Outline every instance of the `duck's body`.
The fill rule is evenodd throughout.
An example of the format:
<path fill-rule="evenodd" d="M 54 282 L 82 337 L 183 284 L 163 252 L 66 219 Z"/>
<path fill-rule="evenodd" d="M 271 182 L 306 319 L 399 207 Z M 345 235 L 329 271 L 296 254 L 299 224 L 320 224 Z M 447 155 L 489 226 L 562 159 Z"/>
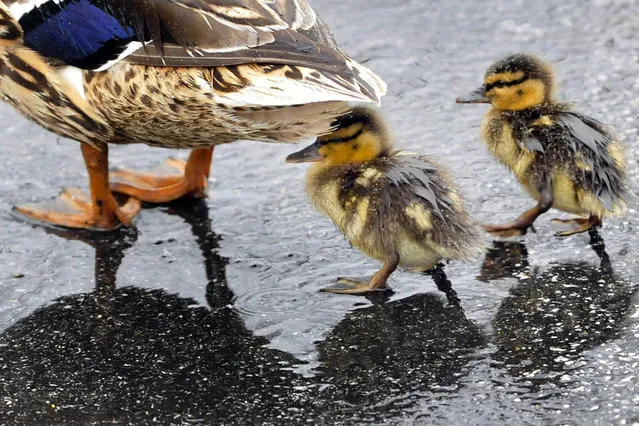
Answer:
<path fill-rule="evenodd" d="M 148 145 L 169 148 L 203 148 L 236 141 L 240 139 L 289 143 L 323 134 L 330 130 L 330 123 L 338 116 L 347 112 L 353 105 L 348 101 L 313 102 L 314 96 L 319 100 L 323 94 L 329 99 L 338 97 L 319 93 L 313 93 L 303 84 L 295 84 L 286 74 L 289 67 L 254 64 L 208 68 L 176 68 L 121 64 L 101 73 L 88 73 L 84 76 L 87 103 L 107 119 L 116 134 L 110 143 L 144 143 Z M 284 99 L 259 93 L 260 89 L 267 90 L 280 87 Z M 231 81 L 239 84 L 234 87 Z"/>
<path fill-rule="evenodd" d="M 489 69 L 484 86 L 469 98 L 461 98 L 459 102 L 492 102 L 492 106 L 483 119 L 481 132 L 490 153 L 513 172 L 524 188 L 539 204 L 512 223 L 486 227 L 489 231 L 505 236 L 525 234 L 537 216 L 552 208 L 586 217 L 562 222 L 579 224 L 577 228 L 559 234 L 563 236 L 585 231 L 600 225 L 603 218 L 618 217 L 626 213 L 628 192 L 626 185 L 623 148 L 611 129 L 596 120 L 575 111 L 571 105 L 554 101 L 552 94 L 554 87 L 554 78 L 547 64 L 530 55 L 513 55 L 498 62 Z"/>
<path fill-rule="evenodd" d="M 350 59 L 337 46 L 330 32 L 305 0 L 237 0 L 76 0 L 72 1 L 4 0 L 0 5 L 0 90 L 8 102 L 30 119 L 59 135 L 80 141 L 97 151 L 82 147 L 89 173 L 98 183 L 90 188 L 102 193 L 92 199 L 90 210 L 78 213 L 73 221 L 68 214 L 23 207 L 22 212 L 34 218 L 68 226 L 107 229 L 131 219 L 114 207 L 103 166 L 98 173 L 89 163 L 107 163 L 106 144 L 142 143 L 166 148 L 197 148 L 183 168 L 184 176 L 159 176 L 121 172 L 114 175 L 113 189 L 150 202 L 165 202 L 189 194 L 202 194 L 206 186 L 213 146 L 242 139 L 276 142 L 294 142 L 330 132 L 333 120 L 358 103 L 378 102 L 385 90 L 384 83 L 369 70 Z M 93 204 L 109 205 L 107 212 L 98 211 Z"/>
<path fill-rule="evenodd" d="M 313 205 L 332 220 L 351 243 L 365 254 L 384 263 L 382 276 L 400 266 L 411 270 L 426 271 L 434 269 L 441 260 L 469 260 L 483 253 L 483 240 L 480 232 L 465 210 L 462 199 L 447 172 L 427 156 L 394 150 L 381 117 L 371 110 L 358 110 L 341 119 L 335 132 L 319 139 L 319 144 L 315 147 L 323 158 L 309 168 L 305 188 Z M 345 292 L 356 293 L 385 288 L 385 280 L 372 279 L 370 283 Z"/>

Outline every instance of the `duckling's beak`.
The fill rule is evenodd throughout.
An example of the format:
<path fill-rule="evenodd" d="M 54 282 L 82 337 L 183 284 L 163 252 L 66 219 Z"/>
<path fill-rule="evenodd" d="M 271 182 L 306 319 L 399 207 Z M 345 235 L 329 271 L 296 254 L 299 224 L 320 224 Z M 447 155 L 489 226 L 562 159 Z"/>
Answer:
<path fill-rule="evenodd" d="M 315 162 L 319 161 L 323 159 L 322 155 L 319 152 L 320 145 L 319 141 L 317 141 L 305 148 L 297 152 L 290 154 L 286 159 L 286 163 L 294 163 Z"/>
<path fill-rule="evenodd" d="M 460 96 L 456 98 L 456 103 L 490 103 L 490 99 L 486 95 L 486 91 L 485 86 L 482 86 L 477 89 L 465 95 Z"/>

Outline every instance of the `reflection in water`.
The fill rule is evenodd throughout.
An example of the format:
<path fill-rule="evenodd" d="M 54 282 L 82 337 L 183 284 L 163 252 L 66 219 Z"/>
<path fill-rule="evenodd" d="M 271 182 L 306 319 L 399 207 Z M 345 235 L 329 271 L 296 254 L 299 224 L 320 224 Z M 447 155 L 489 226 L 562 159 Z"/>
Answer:
<path fill-rule="evenodd" d="M 182 217 L 190 226 L 203 256 L 208 281 L 206 298 L 210 307 L 198 306 L 193 300 L 159 290 L 116 286 L 117 271 L 125 251 L 137 240 L 135 230 L 99 236 L 51 230 L 62 237 L 80 239 L 96 248 L 96 292 L 64 296 L 0 333 L 0 423 L 48 424 L 53 423 L 180 423 L 200 421 L 207 423 L 319 423 L 369 421 L 381 422 L 390 415 L 403 415 L 434 391 L 455 391 L 461 378 L 470 370 L 471 355 L 486 342 L 481 330 L 466 318 L 460 306 L 445 306 L 441 298 L 432 294 L 419 294 L 389 303 L 387 295 L 372 295 L 372 306 L 352 311 L 317 345 L 321 366 L 316 377 L 304 378 L 290 370 L 299 361 L 285 352 L 267 348 L 267 339 L 254 336 L 231 306 L 233 294 L 225 282 L 226 260 L 218 255 L 218 237 L 212 232 L 206 204 L 201 201 L 172 205 L 166 212 Z M 630 290 L 615 277 L 601 241 L 592 243 L 602 262 L 599 267 L 584 262 L 562 263 L 522 281 L 502 304 L 494 322 L 499 357 L 513 374 L 538 385 L 556 372 L 563 373 L 583 350 L 614 336 L 629 305 Z M 509 243 L 494 246 L 481 274 L 484 279 L 530 274 L 525 246 Z"/>
<path fill-rule="evenodd" d="M 478 327 L 466 318 L 462 309 L 457 306 L 445 306 L 438 296 L 431 294 L 419 294 L 400 300 L 386 303 L 382 300 L 370 307 L 353 311 L 322 341 L 317 344 L 322 374 L 321 379 L 331 385 L 326 391 L 335 399 L 352 405 L 358 416 L 373 415 L 372 411 L 384 402 L 389 403 L 381 412 L 386 413 L 407 408 L 419 392 L 452 387 L 464 373 L 464 367 L 469 361 L 468 354 L 484 344 L 484 338 Z M 407 396 L 403 401 L 391 400 L 401 395 Z"/>
<path fill-rule="evenodd" d="M 49 227 L 42 227 L 47 233 L 56 235 L 68 240 L 79 241 L 83 242 L 91 246 L 95 249 L 95 278 L 96 290 L 98 290 L 103 294 L 107 294 L 116 288 L 116 280 L 117 272 L 123 259 L 125 250 L 129 249 L 135 242 L 138 236 L 137 230 L 133 228 L 122 228 L 113 232 L 102 233 Z"/>
<path fill-rule="evenodd" d="M 226 261 L 217 254 L 217 238 L 211 230 L 206 204 L 202 201 L 171 206 L 169 213 L 180 215 L 190 224 L 204 256 L 208 281 L 207 298 L 213 310 L 198 306 L 192 301 L 163 291 L 131 287 L 116 289 L 116 272 L 125 251 L 135 240 L 135 232 L 127 231 L 82 239 L 96 248 L 96 292 L 65 296 L 20 321 L 0 335 L 0 364 L 4 367 L 0 376 L 1 423 L 14 422 L 30 424 L 108 422 L 113 421 L 138 423 L 152 420 L 162 423 L 178 423 L 203 417 L 233 422 L 249 417 L 257 421 L 289 415 L 299 398 L 292 398 L 300 379 L 283 368 L 297 361 L 291 355 L 264 348 L 267 339 L 251 335 L 237 314 L 227 307 L 233 295 L 226 285 L 224 270 Z M 67 233 L 72 238 L 80 238 L 77 233 Z M 64 237 L 64 231 L 52 231 Z"/>
<path fill-rule="evenodd" d="M 615 275 L 602 240 L 597 233 L 592 233 L 591 246 L 600 259 L 600 266 L 581 261 L 556 264 L 540 273 L 528 271 L 528 259 L 522 258 L 516 261 L 525 273 L 531 274 L 526 278 L 520 277 L 521 282 L 510 291 L 510 296 L 503 301 L 494 320 L 496 339 L 499 350 L 497 357 L 506 364 L 511 374 L 527 379 L 533 385 L 539 385 L 556 379 L 577 366 L 575 362 L 583 351 L 616 337 L 630 306 L 632 293 L 628 286 Z M 495 245 L 482 273 L 483 277 L 497 278 L 499 274 L 512 275 L 511 267 L 493 260 L 499 257 L 497 252 L 503 248 L 509 253 L 517 252 L 526 255 L 525 247 L 518 243 Z"/>
<path fill-rule="evenodd" d="M 528 259 L 528 253 L 525 245 L 519 242 L 505 241 L 493 241 L 493 247 L 487 250 L 484 262 L 480 274 L 476 277 L 480 281 L 486 282 L 512 276 L 528 270 L 529 266 Z"/>

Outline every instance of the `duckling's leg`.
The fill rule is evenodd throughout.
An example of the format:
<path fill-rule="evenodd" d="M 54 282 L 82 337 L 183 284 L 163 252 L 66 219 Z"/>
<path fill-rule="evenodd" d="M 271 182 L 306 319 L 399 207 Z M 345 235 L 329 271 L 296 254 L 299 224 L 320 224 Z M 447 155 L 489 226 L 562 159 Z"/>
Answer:
<path fill-rule="evenodd" d="M 580 218 L 568 220 L 565 220 L 559 223 L 574 223 L 580 225 L 575 228 L 570 230 L 556 233 L 557 236 L 565 237 L 580 233 L 582 233 L 601 226 L 602 222 L 600 218 L 596 215 L 592 215 L 588 218 Z M 558 222 L 561 221 L 557 219 L 553 222 Z"/>
<path fill-rule="evenodd" d="M 213 153 L 213 148 L 195 148 L 191 153 L 187 162 L 173 158 L 168 160 L 162 165 L 151 171 L 139 173 L 127 170 L 120 170 L 111 172 L 112 190 L 116 192 L 127 194 L 149 203 L 166 203 L 187 196 L 198 198 L 205 198 Z"/>
<path fill-rule="evenodd" d="M 87 197 L 82 191 L 76 188 L 65 189 L 56 199 L 38 204 L 32 204 L 15 207 L 16 211 L 34 220 L 60 226 L 71 228 L 80 228 L 104 231 L 113 230 L 121 224 L 130 226 L 132 220 L 140 210 L 141 202 L 131 197 L 123 207 L 118 205 L 109 187 L 108 175 L 108 145 L 104 144 L 94 147 L 85 143 L 81 143 L 82 152 L 89 175 L 91 198 Z"/>
<path fill-rule="evenodd" d="M 500 225 L 483 225 L 483 228 L 488 232 L 501 237 L 511 237 L 525 235 L 530 227 L 534 230 L 533 226 L 534 222 L 538 217 L 546 212 L 551 208 L 553 203 L 552 186 L 549 186 L 542 191 L 537 205 L 521 214 L 515 221 Z"/>
<path fill-rule="evenodd" d="M 456 291 L 452 287 L 452 283 L 448 279 L 446 274 L 443 268 L 443 264 L 440 263 L 439 262 L 435 268 L 428 272 L 432 277 L 435 283 L 440 291 L 444 292 L 448 301 L 450 305 L 460 305 L 461 301 L 457 295 Z"/>
<path fill-rule="evenodd" d="M 395 252 L 386 258 L 382 267 L 370 280 L 368 283 L 346 278 L 338 278 L 336 285 L 330 286 L 322 289 L 320 291 L 343 294 L 364 294 L 376 291 L 383 291 L 387 289 L 387 280 L 392 273 L 397 269 L 399 262 L 399 254 Z"/>

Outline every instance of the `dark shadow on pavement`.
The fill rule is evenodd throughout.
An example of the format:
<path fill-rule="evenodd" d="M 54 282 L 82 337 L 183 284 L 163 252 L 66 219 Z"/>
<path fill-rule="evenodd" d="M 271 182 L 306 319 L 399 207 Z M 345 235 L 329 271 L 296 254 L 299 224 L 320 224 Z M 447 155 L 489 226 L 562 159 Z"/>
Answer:
<path fill-rule="evenodd" d="M 525 247 L 519 243 L 496 243 L 488 254 L 480 276 L 488 280 L 519 274 L 520 283 L 510 290 L 510 294 L 501 304 L 493 322 L 498 351 L 494 358 L 503 363 L 513 376 L 521 379 L 534 390 L 546 383 L 562 384 L 561 377 L 579 366 L 576 362 L 584 351 L 618 337 L 630 308 L 633 292 L 626 282 L 619 278 L 614 272 L 603 241 L 598 233 L 592 233 L 590 244 L 600 260 L 599 265 L 581 261 L 556 263 L 541 271 L 530 268 Z M 517 258 L 512 253 L 520 253 L 521 257 Z"/>
<path fill-rule="evenodd" d="M 252 335 L 236 312 L 229 308 L 233 295 L 226 285 L 224 269 L 227 261 L 217 254 L 218 237 L 211 231 L 206 204 L 202 201 L 171 205 L 168 213 L 178 215 L 192 226 L 193 233 L 202 251 L 208 280 L 207 295 L 211 308 L 196 305 L 194 301 L 162 290 L 133 287 L 116 288 L 116 275 L 125 251 L 135 240 L 135 231 L 126 231 L 105 235 L 82 235 L 74 232 L 51 231 L 62 237 L 81 240 L 96 248 L 96 290 L 89 293 L 63 296 L 18 322 L 0 335 L 0 400 L 4 406 L 0 414 L 0 423 L 43 424 L 134 423 L 177 423 L 222 420 L 230 424 L 248 419 L 260 423 L 295 416 L 294 408 L 302 403 L 299 388 L 309 384 L 286 368 L 298 361 L 286 353 L 265 348 L 268 339 Z"/>
<path fill-rule="evenodd" d="M 479 327 L 465 317 L 463 309 L 453 305 L 447 306 L 438 294 L 418 294 L 407 298 L 386 303 L 380 299 L 372 306 L 353 311 L 330 332 L 324 340 L 317 343 L 322 381 L 329 385 L 323 393 L 329 395 L 343 415 L 350 412 L 349 420 L 381 421 L 390 414 L 400 414 L 420 399 L 420 392 L 437 391 L 452 391 L 456 388 L 458 380 L 467 373 L 465 367 L 471 359 L 471 354 L 485 344 L 485 338 Z"/>

